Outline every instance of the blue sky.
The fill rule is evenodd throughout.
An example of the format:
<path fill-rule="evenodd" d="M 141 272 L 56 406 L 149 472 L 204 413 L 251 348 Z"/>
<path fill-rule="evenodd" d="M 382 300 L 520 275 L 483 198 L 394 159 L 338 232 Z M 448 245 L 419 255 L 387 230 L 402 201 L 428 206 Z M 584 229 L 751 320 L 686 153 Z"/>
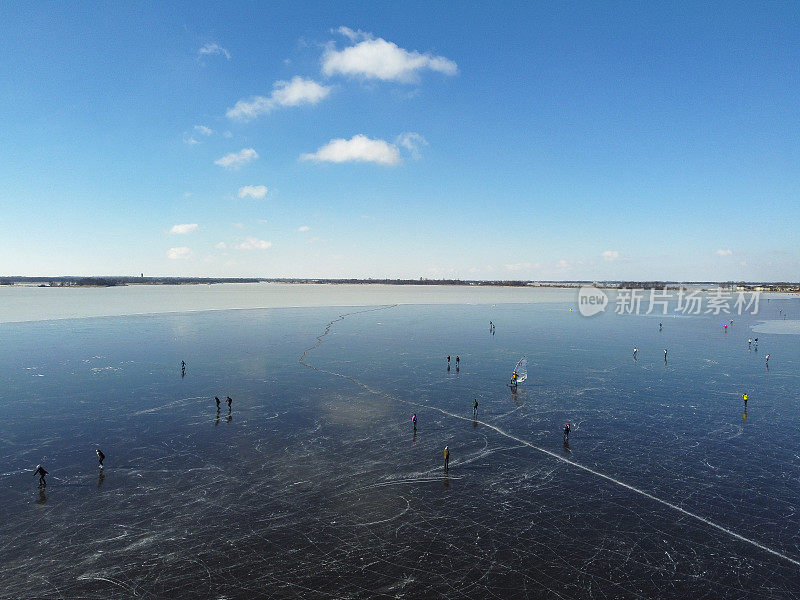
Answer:
<path fill-rule="evenodd" d="M 437 3 L 252 2 L 162 3 L 6 3 L 0 10 L 0 224 L 0 275 L 128 274 L 205 276 L 541 279 L 799 280 L 798 225 L 800 221 L 800 6 L 796 3 Z"/>

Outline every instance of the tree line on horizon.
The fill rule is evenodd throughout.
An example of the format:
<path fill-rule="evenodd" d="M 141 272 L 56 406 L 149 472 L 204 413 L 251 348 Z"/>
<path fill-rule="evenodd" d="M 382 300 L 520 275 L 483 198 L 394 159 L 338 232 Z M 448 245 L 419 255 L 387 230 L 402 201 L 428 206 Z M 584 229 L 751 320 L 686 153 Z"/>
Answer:
<path fill-rule="evenodd" d="M 0 276 L 0 285 L 37 284 L 41 287 L 110 287 L 134 284 L 167 285 L 233 283 L 276 283 L 365 284 L 404 285 L 452 285 L 522 287 L 539 285 L 572 287 L 589 284 L 621 289 L 677 289 L 685 285 L 715 285 L 725 289 L 743 289 L 747 290 L 760 287 L 778 291 L 800 291 L 800 283 L 786 282 L 751 282 L 739 281 L 711 282 L 619 281 L 591 282 L 587 280 L 549 280 L 545 281 L 519 280 L 486 280 L 430 279 L 426 278 L 412 279 L 366 278 L 258 278 L 214 277 L 147 277 L 141 276 L 69 276 L 47 277 Z"/>

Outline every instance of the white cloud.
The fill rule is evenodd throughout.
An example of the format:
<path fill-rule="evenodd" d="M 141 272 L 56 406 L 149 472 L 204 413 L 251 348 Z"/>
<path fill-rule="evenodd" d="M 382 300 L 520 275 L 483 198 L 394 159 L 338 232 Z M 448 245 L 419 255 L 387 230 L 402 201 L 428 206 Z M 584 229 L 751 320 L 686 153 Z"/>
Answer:
<path fill-rule="evenodd" d="M 328 76 L 336 74 L 388 81 L 411 82 L 416 81 L 420 70 L 427 69 L 454 76 L 458 71 L 456 63 L 447 58 L 426 53 L 422 54 L 416 51 L 410 52 L 381 38 L 372 39 L 369 35 L 362 32 L 354 32 L 348 28 L 341 27 L 338 31 L 354 42 L 359 38 L 367 38 L 352 46 L 339 50 L 332 45 L 327 48 L 322 57 L 323 73 Z"/>
<path fill-rule="evenodd" d="M 290 81 L 278 81 L 273 84 L 273 90 L 270 96 L 254 96 L 246 100 L 240 100 L 225 113 L 227 117 L 234 120 L 245 121 L 251 120 L 262 114 L 267 113 L 278 107 L 296 106 L 302 104 L 316 104 L 327 96 L 331 92 L 331 87 L 324 86 L 314 81 L 297 76 Z"/>
<path fill-rule="evenodd" d="M 509 271 L 518 271 L 530 269 L 533 265 L 529 262 L 522 262 L 520 263 L 509 264 L 505 265 L 505 269 Z"/>
<path fill-rule="evenodd" d="M 607 250 L 602 253 L 603 260 L 611 262 L 616 261 L 620 258 L 620 253 L 615 250 Z"/>
<path fill-rule="evenodd" d="M 419 150 L 420 146 L 427 146 L 428 144 L 424 137 L 417 133 L 413 132 L 406 132 L 399 135 L 396 140 L 396 144 L 399 146 L 407 149 L 415 160 L 420 158 L 420 152 Z"/>
<path fill-rule="evenodd" d="M 331 87 L 321 85 L 312 80 L 308 80 L 296 75 L 291 81 L 279 81 L 275 83 L 271 97 L 279 106 L 294 106 L 305 103 L 315 104 L 326 97 L 330 93 Z"/>
<path fill-rule="evenodd" d="M 192 193 L 187 191 L 183 193 L 183 198 L 186 199 L 190 198 L 192 195 Z"/>
<path fill-rule="evenodd" d="M 328 144 L 321 147 L 314 153 L 302 154 L 300 158 L 304 160 L 339 163 L 348 162 L 373 162 L 386 165 L 397 165 L 402 161 L 397 146 L 380 139 L 371 139 L 359 133 L 348 140 L 340 138 L 331 140 Z"/>
<path fill-rule="evenodd" d="M 214 164 L 221 166 L 227 169 L 236 169 L 259 157 L 257 153 L 253 148 L 246 148 L 237 152 L 231 153 L 215 161 Z"/>
<path fill-rule="evenodd" d="M 216 43 L 208 43 L 203 46 L 198 51 L 200 55 L 224 55 L 226 59 L 230 60 L 231 56 L 228 50 L 220 46 Z"/>
<path fill-rule="evenodd" d="M 240 222 L 234 222 L 236 223 L 232 223 L 232 226 L 238 229 L 244 229 L 244 224 Z"/>
<path fill-rule="evenodd" d="M 729 249 L 717 249 L 715 253 L 720 256 L 728 256 L 732 255 L 732 251 Z"/>
<path fill-rule="evenodd" d="M 241 250 L 265 250 L 269 249 L 273 244 L 269 241 L 260 240 L 254 237 L 246 237 L 243 242 L 235 246 L 236 249 Z"/>
<path fill-rule="evenodd" d="M 248 197 L 256 199 L 262 199 L 266 196 L 268 189 L 266 186 L 261 185 L 253 186 L 250 185 L 241 187 L 238 191 L 238 197 L 241 199 Z"/>
<path fill-rule="evenodd" d="M 196 145 L 201 143 L 193 137 L 191 136 L 184 135 L 183 138 L 183 142 L 188 145 Z"/>
<path fill-rule="evenodd" d="M 170 229 L 170 233 L 173 234 L 182 235 L 192 233 L 198 229 L 198 224 L 177 224 Z"/>
<path fill-rule="evenodd" d="M 192 255 L 192 250 L 187 247 L 176 247 L 174 248 L 170 248 L 167 253 L 168 258 L 174 260 L 189 259 Z"/>
<path fill-rule="evenodd" d="M 300 232 L 308 232 L 310 229 L 310 227 L 308 226 L 300 226 L 297 231 Z"/>
<path fill-rule="evenodd" d="M 369 40 L 376 36 L 371 35 L 373 34 L 365 32 L 360 30 L 354 31 L 348 27 L 343 26 L 336 29 L 331 29 L 331 33 L 337 33 L 344 36 L 352 42 L 363 40 Z"/>
<path fill-rule="evenodd" d="M 337 33 L 349 39 L 353 42 L 357 40 L 363 40 L 372 38 L 373 36 L 370 34 L 361 30 L 355 31 L 345 26 L 342 26 L 337 29 L 332 29 L 330 33 Z"/>
<path fill-rule="evenodd" d="M 230 139 L 233 137 L 233 133 L 230 131 L 225 131 L 223 134 L 223 135 L 226 139 Z"/>
<path fill-rule="evenodd" d="M 215 244 L 214 248 L 219 250 L 223 250 L 227 248 L 227 244 L 223 241 L 216 244 Z"/>
<path fill-rule="evenodd" d="M 565 259 L 559 259 L 556 264 L 556 268 L 561 269 L 570 269 L 572 268 L 572 264 L 568 261 Z"/>
<path fill-rule="evenodd" d="M 214 132 L 212 129 L 206 126 L 202 125 L 195 125 L 193 129 L 200 134 L 205 136 L 209 136 L 213 134 Z"/>

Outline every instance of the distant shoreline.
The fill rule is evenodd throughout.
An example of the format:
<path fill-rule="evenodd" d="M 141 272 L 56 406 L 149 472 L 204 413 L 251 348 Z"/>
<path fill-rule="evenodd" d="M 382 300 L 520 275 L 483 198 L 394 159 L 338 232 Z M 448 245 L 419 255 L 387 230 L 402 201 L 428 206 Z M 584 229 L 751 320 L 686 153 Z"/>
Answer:
<path fill-rule="evenodd" d="M 699 288 L 720 288 L 739 291 L 800 292 L 800 283 L 787 282 L 701 281 L 676 282 L 672 281 L 600 281 L 578 280 L 471 280 L 449 279 L 398 279 L 316 278 L 213 278 L 191 277 L 97 276 L 88 277 L 76 276 L 41 277 L 15 276 L 0 276 L 0 285 L 8 286 L 69 287 L 110 287 L 134 285 L 187 285 L 245 283 L 256 283 L 358 285 L 439 286 L 537 287 L 556 288 L 573 288 L 590 285 L 605 289 L 677 289 L 683 286 Z"/>

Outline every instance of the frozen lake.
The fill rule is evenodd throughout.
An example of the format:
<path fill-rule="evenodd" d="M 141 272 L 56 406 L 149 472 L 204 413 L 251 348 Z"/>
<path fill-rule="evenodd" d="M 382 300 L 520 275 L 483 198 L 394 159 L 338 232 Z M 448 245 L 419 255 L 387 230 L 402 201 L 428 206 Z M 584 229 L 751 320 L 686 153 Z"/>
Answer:
<path fill-rule="evenodd" d="M 316 306 L 121 316 L 3 323 L 0 356 L 0 499 L 5 513 L 0 528 L 1 598 L 271 598 L 294 597 L 800 598 L 800 444 L 800 337 L 778 317 L 800 314 L 797 298 L 763 303 L 759 315 L 739 315 L 725 331 L 718 315 L 674 317 L 603 314 L 587 319 L 574 311 L 574 292 L 545 290 L 522 300 L 438 295 L 434 303 L 393 305 L 381 294 L 348 307 Z M 529 358 L 529 378 L 514 395 L 505 385 L 518 358 Z M 40 462 L 50 473 L 46 490 L 38 491 L 32 470 Z M 452 451 L 449 475 L 442 470 L 442 448 Z M 561 432 L 566 421 L 574 424 L 570 442 L 564 445 Z M 104 471 L 97 469 L 96 446 L 107 454 Z M 416 435 L 409 422 L 412 412 L 420 418 Z M 472 419 L 472 399 L 479 400 L 478 418 Z M 213 396 L 224 400 L 219 414 Z M 229 414 L 224 397 L 234 398 Z M 741 395 L 750 395 L 746 413 Z"/>

